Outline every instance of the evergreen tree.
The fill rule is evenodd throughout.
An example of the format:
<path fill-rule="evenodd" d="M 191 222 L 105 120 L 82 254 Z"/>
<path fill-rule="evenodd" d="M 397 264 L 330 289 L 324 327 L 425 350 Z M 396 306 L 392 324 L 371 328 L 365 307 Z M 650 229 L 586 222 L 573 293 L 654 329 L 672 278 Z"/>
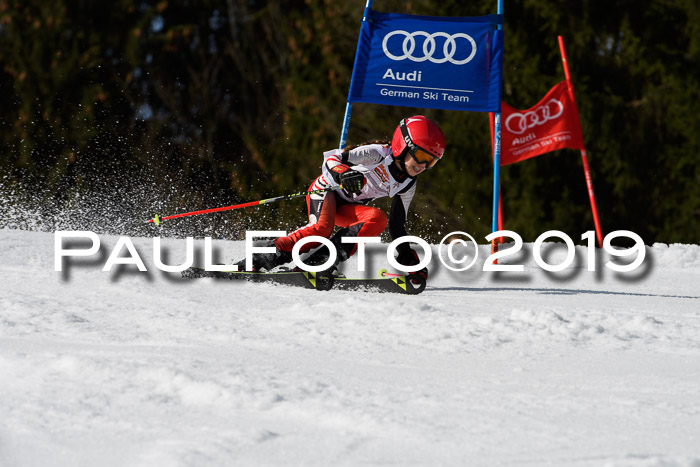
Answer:
<path fill-rule="evenodd" d="M 281 3 L 255 0 L 231 0 L 114 2 L 1 0 L 0 9 L 0 142 L 3 192 L 21 187 L 50 208 L 87 200 L 94 192 L 127 210 L 118 215 L 150 217 L 155 207 L 166 213 L 221 205 L 305 189 L 319 170 L 322 152 L 338 144 L 364 1 L 294 0 Z M 700 6 L 693 0 L 626 1 L 603 3 L 586 0 L 524 0 L 505 3 L 504 101 L 518 108 L 529 108 L 563 77 L 556 35 L 565 39 L 603 230 L 627 229 L 640 233 L 646 242 L 700 242 L 700 176 L 699 172 L 700 124 L 694 107 L 700 100 Z M 452 229 L 466 230 L 479 239 L 491 231 L 492 166 L 488 119 L 485 114 L 358 104 L 354 105 L 348 143 L 389 138 L 400 117 L 421 112 L 441 123 L 449 141 L 444 161 L 422 179 L 409 217 L 414 231 L 435 242 Z M 563 150 L 502 168 L 502 187 L 505 226 L 531 241 L 548 229 L 563 230 L 576 239 L 593 225 L 578 151 Z M 241 212 L 182 221 L 195 234 L 239 235 L 257 219 L 259 228 L 289 227 L 303 221 L 303 203 L 293 202 Z M 496 1 L 446 2 L 384 0 L 373 3 L 378 11 L 440 16 L 473 16 L 495 13 Z M 149 233 L 132 225 L 125 228 Z"/>

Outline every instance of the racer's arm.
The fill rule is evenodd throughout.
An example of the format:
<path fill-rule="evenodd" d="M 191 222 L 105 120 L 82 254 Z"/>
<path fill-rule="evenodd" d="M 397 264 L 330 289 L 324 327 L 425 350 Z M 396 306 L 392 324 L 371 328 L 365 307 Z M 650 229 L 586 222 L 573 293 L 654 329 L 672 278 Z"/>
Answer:
<path fill-rule="evenodd" d="M 335 151 L 325 157 L 324 164 L 330 172 L 335 167 L 342 164 L 350 167 L 356 165 L 372 165 L 379 164 L 385 157 L 385 153 L 381 144 L 370 144 L 357 147 L 348 151 Z"/>
<path fill-rule="evenodd" d="M 414 178 L 411 183 L 393 198 L 389 216 L 389 232 L 393 240 L 408 235 L 405 228 L 407 209 L 416 191 L 416 182 Z M 397 260 L 400 264 L 407 266 L 412 266 L 420 263 L 420 259 L 415 251 L 410 247 L 409 243 L 401 243 L 396 249 L 398 253 Z M 421 276 L 425 282 L 428 276 L 428 269 L 425 267 L 412 273 L 419 276 Z"/>
<path fill-rule="evenodd" d="M 405 226 L 408 209 L 416 191 L 416 181 L 414 178 L 413 181 L 393 198 L 390 210 L 389 217 L 388 228 L 392 240 L 408 235 Z M 409 243 L 403 243 L 398 246 L 397 251 L 400 257 L 405 256 L 410 253 L 411 249 Z"/>
<path fill-rule="evenodd" d="M 378 144 L 371 144 L 362 146 L 346 151 L 332 151 L 326 154 L 324 162 L 324 174 L 328 174 L 336 184 L 342 185 L 344 189 L 350 196 L 353 194 L 360 194 L 365 184 L 364 175 L 360 172 L 353 169 L 353 166 L 360 165 L 374 165 L 380 163 L 384 157 L 383 146 Z"/>
<path fill-rule="evenodd" d="M 415 178 L 412 182 L 397 195 L 393 198 L 389 218 L 389 232 L 393 240 L 407 235 L 405 225 L 408 208 L 416 190 Z M 420 259 L 417 254 L 408 243 L 403 243 L 397 246 L 398 255 L 396 259 L 401 264 L 408 266 L 416 265 L 420 263 Z M 423 278 L 423 280 L 427 280 L 429 270 L 425 267 L 413 273 Z"/>

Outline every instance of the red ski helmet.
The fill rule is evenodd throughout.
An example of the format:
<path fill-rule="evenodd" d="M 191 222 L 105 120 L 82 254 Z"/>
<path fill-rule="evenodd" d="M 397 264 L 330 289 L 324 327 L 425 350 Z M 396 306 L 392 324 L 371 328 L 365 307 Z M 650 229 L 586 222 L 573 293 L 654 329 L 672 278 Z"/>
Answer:
<path fill-rule="evenodd" d="M 427 168 L 431 168 L 442 158 L 445 148 L 445 137 L 442 131 L 438 125 L 423 115 L 418 115 L 401 120 L 394 133 L 392 141 L 392 151 L 394 159 L 400 157 L 406 150 L 417 162 L 425 164 Z"/>

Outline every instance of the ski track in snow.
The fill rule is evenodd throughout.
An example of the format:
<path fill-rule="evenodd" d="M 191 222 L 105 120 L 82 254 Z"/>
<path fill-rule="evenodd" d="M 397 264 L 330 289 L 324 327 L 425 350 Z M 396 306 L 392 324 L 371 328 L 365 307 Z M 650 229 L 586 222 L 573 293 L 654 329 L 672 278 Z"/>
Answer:
<path fill-rule="evenodd" d="M 577 263 L 561 273 L 544 273 L 526 250 L 511 262 L 525 264 L 525 273 L 450 272 L 433 266 L 426 291 L 417 296 L 338 291 L 320 292 L 291 287 L 207 279 L 187 280 L 154 269 L 151 239 L 132 239 L 150 272 L 142 273 L 132 266 L 117 267 L 110 273 L 100 271 L 117 238 L 103 235 L 99 257 L 67 260 L 64 272 L 54 272 L 54 234 L 0 229 L 0 396 L 0 466 L 92 465 L 115 466 L 342 465 L 461 465 L 700 466 L 700 245 L 656 245 L 647 248 L 646 266 L 639 273 L 618 274 L 601 267 L 610 258 L 598 257 L 597 272 L 586 271 L 584 247 L 577 247 Z M 226 260 L 243 257 L 243 242 L 217 241 L 217 255 Z M 163 239 L 170 265 L 185 260 L 184 240 Z M 552 265 L 563 260 L 564 252 L 553 246 L 548 259 Z M 358 266 L 352 259 L 344 270 L 351 276 Z M 488 254 L 488 245 L 480 247 L 481 265 Z M 371 257 L 374 266 L 383 266 L 381 256 Z"/>

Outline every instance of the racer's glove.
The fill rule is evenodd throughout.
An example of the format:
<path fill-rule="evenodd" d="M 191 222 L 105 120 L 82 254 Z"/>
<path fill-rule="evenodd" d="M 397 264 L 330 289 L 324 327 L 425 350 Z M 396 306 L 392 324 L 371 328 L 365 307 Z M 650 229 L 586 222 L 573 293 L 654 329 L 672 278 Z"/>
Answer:
<path fill-rule="evenodd" d="M 419 264 L 420 260 L 417 253 L 413 249 L 409 248 L 399 253 L 397 260 L 399 263 L 405 266 L 411 266 Z M 427 266 L 417 271 L 410 273 L 412 275 L 416 275 L 421 277 L 425 281 L 427 281 L 428 273 Z"/>
<path fill-rule="evenodd" d="M 353 169 L 349 166 L 344 164 L 340 164 L 335 166 L 331 169 L 331 173 L 336 182 L 339 183 L 348 194 L 360 194 L 362 189 L 366 183 L 364 175 L 360 172 Z"/>

